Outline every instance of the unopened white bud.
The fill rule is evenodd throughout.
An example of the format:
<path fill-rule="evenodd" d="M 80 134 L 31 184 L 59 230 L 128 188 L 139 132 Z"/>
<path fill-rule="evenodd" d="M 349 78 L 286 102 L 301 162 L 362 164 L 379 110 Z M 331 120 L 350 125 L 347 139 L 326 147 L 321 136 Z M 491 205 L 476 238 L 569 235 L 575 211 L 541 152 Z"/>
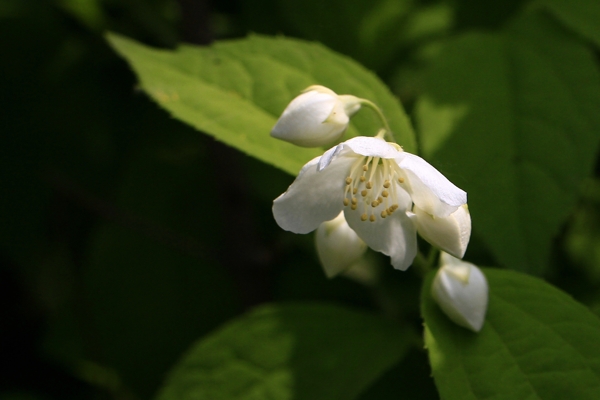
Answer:
<path fill-rule="evenodd" d="M 413 219 L 416 225 L 418 234 L 431 244 L 448 253 L 459 258 L 463 257 L 469 243 L 471 232 L 471 220 L 467 204 L 458 207 L 455 212 L 446 217 L 435 217 L 414 205 L 413 212 L 417 217 Z"/>
<path fill-rule="evenodd" d="M 434 279 L 432 286 L 432 296 L 447 316 L 454 322 L 459 325 L 476 332 L 480 331 L 484 323 L 488 302 L 488 283 L 482 271 L 473 264 L 460 260 L 442 251 L 441 260 L 441 266 Z"/>
<path fill-rule="evenodd" d="M 350 117 L 360 109 L 360 99 L 350 95 L 338 95 L 330 89 L 319 85 L 314 85 L 307 88 L 288 105 L 271 131 L 271 136 L 304 147 L 318 147 L 330 144 L 340 138 L 348 127 Z"/>
<path fill-rule="evenodd" d="M 331 278 L 348 269 L 363 256 L 367 248 L 365 242 L 361 239 L 358 236 L 347 223 L 342 211 L 335 219 L 321 223 L 316 232 L 316 247 L 319 258 L 327 277 Z"/>

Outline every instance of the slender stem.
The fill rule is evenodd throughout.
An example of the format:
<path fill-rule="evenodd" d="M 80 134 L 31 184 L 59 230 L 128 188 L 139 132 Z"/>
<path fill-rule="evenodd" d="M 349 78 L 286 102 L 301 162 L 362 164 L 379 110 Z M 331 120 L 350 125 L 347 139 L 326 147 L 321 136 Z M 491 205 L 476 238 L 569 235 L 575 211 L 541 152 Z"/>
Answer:
<path fill-rule="evenodd" d="M 432 270 L 437 262 L 439 257 L 440 252 L 438 248 L 431 246 L 430 249 L 427 260 L 428 268 L 430 270 Z"/>
<path fill-rule="evenodd" d="M 383 113 L 379 107 L 374 103 L 369 100 L 365 99 L 360 99 L 360 104 L 366 106 L 371 109 L 374 110 L 381 121 L 386 133 L 391 140 L 395 142 L 395 139 L 392 132 L 387 120 L 383 114 Z"/>
<path fill-rule="evenodd" d="M 430 268 L 428 260 L 420 251 L 418 251 L 415 258 L 413 262 L 413 266 L 416 270 L 417 273 L 423 278 L 427 275 L 431 268 Z"/>
<path fill-rule="evenodd" d="M 432 246 L 427 256 L 427 257 L 422 253 L 419 250 L 413 262 L 413 265 L 417 271 L 419 275 L 423 278 L 431 271 L 432 271 L 437 261 L 439 253 L 438 249 Z"/>

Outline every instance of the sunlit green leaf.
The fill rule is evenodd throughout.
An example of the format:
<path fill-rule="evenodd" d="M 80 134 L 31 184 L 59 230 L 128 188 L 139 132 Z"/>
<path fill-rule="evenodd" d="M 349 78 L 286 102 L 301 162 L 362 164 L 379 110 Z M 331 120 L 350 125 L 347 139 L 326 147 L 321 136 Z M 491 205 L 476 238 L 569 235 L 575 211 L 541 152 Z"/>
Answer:
<path fill-rule="evenodd" d="M 422 311 L 425 322 L 425 337 L 435 381 L 443 400 L 524 399 L 600 399 L 600 347 L 597 342 L 600 337 L 600 320 L 586 308 L 561 291 L 537 278 L 507 270 L 484 269 L 490 288 L 489 306 L 485 324 L 480 332 L 476 334 L 456 325 L 447 318 L 431 298 L 429 289 L 434 274 L 426 281 L 422 302 Z"/>
<path fill-rule="evenodd" d="M 516 269 L 536 273 L 542 273 L 548 259 L 552 239 L 575 203 L 582 180 L 591 172 L 600 137 L 600 75 L 592 53 L 574 37 L 568 35 L 552 21 L 534 14 L 523 18 L 503 32 L 496 34 L 467 34 L 448 43 L 428 78 L 426 91 L 417 108 L 417 117 L 421 132 L 424 153 L 453 181 L 468 192 L 474 230 L 489 246 L 500 264 Z"/>
<path fill-rule="evenodd" d="M 404 355 L 409 343 L 406 333 L 396 325 L 386 320 L 333 305 L 310 303 L 289 304 L 265 306 L 237 319 L 196 344 L 172 372 L 158 398 L 162 400 L 177 399 L 268 399 L 277 400 L 282 399 L 309 400 L 354 399 L 371 383 Z"/>
<path fill-rule="evenodd" d="M 371 100 L 380 106 L 387 117 L 399 143 L 409 151 L 414 151 L 415 143 L 410 124 L 399 103 L 375 75 L 351 60 L 333 52 L 318 44 L 280 37 L 274 38 L 255 36 L 240 40 L 219 42 L 210 47 L 181 46 L 175 51 L 153 49 L 115 34 L 109 34 L 108 41 L 130 64 L 139 77 L 141 88 L 175 117 L 231 146 L 295 175 L 308 160 L 322 153 L 321 149 L 305 149 L 271 138 L 269 132 L 286 105 L 305 88 L 313 84 L 322 84 L 341 94 L 351 94 Z M 355 116 L 346 136 L 375 135 L 381 124 L 370 110 L 363 110 Z"/>

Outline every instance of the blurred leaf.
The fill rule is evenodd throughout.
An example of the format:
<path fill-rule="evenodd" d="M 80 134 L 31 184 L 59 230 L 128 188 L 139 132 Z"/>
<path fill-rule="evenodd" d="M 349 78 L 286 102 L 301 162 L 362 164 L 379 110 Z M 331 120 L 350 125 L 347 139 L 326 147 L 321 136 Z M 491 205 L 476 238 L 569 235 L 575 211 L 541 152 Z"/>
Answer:
<path fill-rule="evenodd" d="M 585 272 L 588 283 L 600 283 L 600 180 L 588 180 L 588 184 L 583 192 L 582 200 L 570 221 L 564 240 L 565 249 L 570 258 L 574 263 L 571 267 L 579 267 Z"/>
<path fill-rule="evenodd" d="M 105 17 L 100 0 L 88 0 L 84 2 L 77 0 L 56 0 L 58 6 L 62 8 L 83 24 L 93 30 L 98 30 L 101 26 L 105 25 Z"/>
<path fill-rule="evenodd" d="M 357 44 L 351 44 L 359 50 L 358 59 L 364 60 L 365 64 L 379 71 L 386 68 L 391 69 L 404 65 L 407 61 L 403 52 L 417 48 L 433 39 L 444 36 L 450 29 L 454 22 L 453 9 L 447 3 L 428 4 L 422 5 L 412 1 L 383 0 L 373 4 L 369 12 L 364 15 L 357 27 Z"/>
<path fill-rule="evenodd" d="M 429 291 L 434 273 L 425 282 L 422 298 L 422 311 L 425 322 L 425 337 L 435 381 L 442 398 L 446 400 L 495 399 L 600 399 L 600 348 L 597 344 L 600 336 L 600 320 L 587 309 L 563 292 L 537 278 L 506 270 L 484 269 L 490 286 L 490 298 L 486 322 L 478 335 L 452 323 L 433 301 Z"/>
<path fill-rule="evenodd" d="M 350 4 L 347 0 L 330 0 L 326 2 L 318 0 L 306 0 L 301 2 L 293 1 L 278 1 L 280 24 L 285 25 L 286 31 L 293 35 L 320 42 L 332 47 L 345 54 L 357 55 L 360 46 L 357 42 L 357 32 L 362 20 L 382 3 L 388 0 L 351 0 Z M 397 9 L 405 9 L 413 0 L 396 0 Z M 397 17 L 394 12 L 390 18 Z M 384 17 L 390 17 L 390 13 Z"/>
<path fill-rule="evenodd" d="M 242 151 L 295 175 L 308 160 L 322 153 L 320 149 L 305 149 L 271 138 L 269 132 L 286 105 L 308 85 L 322 84 L 341 94 L 348 93 L 374 101 L 383 109 L 399 142 L 409 151 L 415 148 L 413 133 L 409 121 L 397 100 L 376 76 L 351 60 L 334 53 L 318 44 L 289 39 L 254 36 L 241 40 L 221 42 L 209 47 L 182 46 L 175 51 L 153 49 L 114 34 L 108 34 L 108 41 L 131 65 L 138 75 L 143 90 L 175 117 Z M 347 136 L 374 135 L 381 125 L 370 110 L 364 110 L 354 117 Z"/>
<path fill-rule="evenodd" d="M 596 46 L 600 46 L 600 3 L 596 0 L 542 0 L 541 4 L 549 8 L 554 15 L 562 22 L 570 28 L 595 43 Z"/>
<path fill-rule="evenodd" d="M 448 43 L 428 78 L 426 90 L 417 107 L 417 117 L 421 132 L 424 153 L 453 181 L 468 192 L 474 229 L 492 250 L 500 264 L 519 270 L 541 274 L 548 259 L 551 241 L 574 205 L 583 179 L 590 174 L 600 138 L 600 77 L 594 56 L 587 48 L 543 16 L 533 14 L 525 17 L 500 34 L 468 34 Z"/>
<path fill-rule="evenodd" d="M 195 345 L 173 371 L 158 398 L 162 400 L 173 399 L 308 399 L 313 400 L 354 399 L 373 381 L 404 356 L 409 343 L 406 332 L 396 325 L 380 318 L 332 305 L 312 303 L 289 304 L 264 306 L 232 322 Z"/>
<path fill-rule="evenodd" d="M 487 2 L 483 2 L 479 0 L 453 0 L 451 3 L 456 14 L 456 27 L 462 30 L 475 28 L 492 29 L 500 27 L 516 14 L 527 2 L 527 0 L 508 0 Z"/>
<path fill-rule="evenodd" d="M 383 76 L 405 61 L 406 51 L 420 44 L 425 40 L 445 34 L 453 24 L 454 20 L 452 5 L 447 2 L 426 2 L 411 0 L 332 0 L 325 2 L 318 0 L 306 0 L 301 2 L 269 0 L 242 0 L 243 13 L 246 18 L 246 31 L 273 34 L 282 34 L 321 42 L 328 47 L 351 57 Z"/>

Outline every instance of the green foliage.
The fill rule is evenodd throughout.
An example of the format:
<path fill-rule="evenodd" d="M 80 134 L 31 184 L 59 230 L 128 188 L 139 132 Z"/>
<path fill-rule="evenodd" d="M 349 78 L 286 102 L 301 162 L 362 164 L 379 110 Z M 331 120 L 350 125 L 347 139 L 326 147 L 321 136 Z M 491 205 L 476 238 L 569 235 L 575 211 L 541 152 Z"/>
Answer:
<path fill-rule="evenodd" d="M 597 22 L 600 21 L 600 3 L 595 0 L 542 0 L 541 4 L 546 7 L 562 22 L 571 29 L 585 37 L 597 46 L 600 46 L 600 24 Z"/>
<path fill-rule="evenodd" d="M 334 53 L 320 45 L 292 39 L 255 36 L 240 40 L 218 43 L 208 48 L 181 46 L 177 51 L 155 50 L 115 34 L 109 34 L 108 41 L 130 64 L 139 77 L 141 87 L 162 107 L 169 111 L 175 117 L 246 153 L 295 175 L 308 160 L 322 153 L 319 149 L 302 149 L 290 144 L 273 139 L 268 134 L 286 105 L 305 88 L 314 84 L 322 84 L 341 94 L 347 93 L 366 98 L 378 104 L 386 115 L 399 142 L 409 151 L 415 148 L 412 128 L 400 105 L 381 81 L 370 72 L 349 59 Z M 374 135 L 380 127 L 378 120 L 365 109 L 353 121 L 346 136 Z"/>
<path fill-rule="evenodd" d="M 589 282 L 596 283 L 600 283 L 600 182 L 596 180 L 590 180 L 582 196 L 581 203 L 571 222 L 565 244 L 565 249 L 573 261 L 575 261 L 575 266 L 581 269 Z"/>
<path fill-rule="evenodd" d="M 419 101 L 416 112 L 424 153 L 456 183 L 468 192 L 474 230 L 488 245 L 501 265 L 537 274 L 543 273 L 548 263 L 551 243 L 561 225 L 575 204 L 583 179 L 590 175 L 599 141 L 600 116 L 596 109 L 600 103 L 600 76 L 593 53 L 583 44 L 542 15 L 529 13 L 499 33 L 469 33 L 454 39 L 446 45 L 428 78 L 424 93 Z"/>
<path fill-rule="evenodd" d="M 177 399 L 289 399 L 306 400 L 354 399 L 372 382 L 403 356 L 409 344 L 408 335 L 397 325 L 383 319 L 337 306 L 314 303 L 284 303 L 279 305 L 264 306 L 231 322 L 195 345 L 171 373 L 158 398 L 162 400 Z"/>
<path fill-rule="evenodd" d="M 425 322 L 425 339 L 436 384 L 443 400 L 496 399 L 596 399 L 600 397 L 600 348 L 596 345 L 600 334 L 600 320 L 584 307 L 563 292 L 536 278 L 511 271 L 484 269 L 490 288 L 489 306 L 485 324 L 480 332 L 476 334 L 453 324 L 442 312 L 429 295 L 433 274 L 425 282 L 422 297 L 422 311 Z"/>
<path fill-rule="evenodd" d="M 449 30 L 452 20 L 452 11 L 450 5 L 443 3 L 423 3 L 412 0 L 354 0 L 351 7 L 346 0 L 330 0 L 326 2 L 318 0 L 308 0 L 301 2 L 262 0 L 244 0 L 243 3 L 249 17 L 247 22 L 249 31 L 274 34 L 282 32 L 286 35 L 302 37 L 311 40 L 316 40 L 337 51 L 350 56 L 369 68 L 379 72 L 394 68 L 399 54 L 405 52 L 415 44 L 428 39 L 441 36 Z M 262 11 L 269 6 L 276 15 L 280 25 L 276 28 L 272 27 L 273 21 L 264 21 Z"/>

